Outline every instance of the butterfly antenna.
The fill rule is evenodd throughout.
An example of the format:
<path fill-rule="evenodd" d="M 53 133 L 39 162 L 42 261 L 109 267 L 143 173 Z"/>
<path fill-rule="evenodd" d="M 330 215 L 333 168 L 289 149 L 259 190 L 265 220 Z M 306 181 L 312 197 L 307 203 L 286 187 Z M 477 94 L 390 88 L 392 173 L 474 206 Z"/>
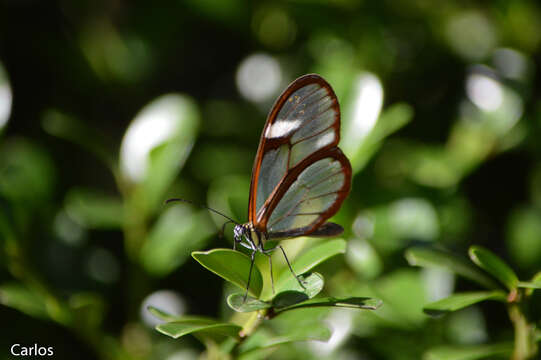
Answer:
<path fill-rule="evenodd" d="M 183 202 L 198 206 L 204 208 L 208 210 L 224 217 L 230 221 L 238 225 L 240 224 L 234 220 L 226 215 L 216 210 L 206 206 L 189 200 L 178 198 L 172 198 L 167 200 L 166 199 L 165 204 L 167 204 L 173 202 Z"/>

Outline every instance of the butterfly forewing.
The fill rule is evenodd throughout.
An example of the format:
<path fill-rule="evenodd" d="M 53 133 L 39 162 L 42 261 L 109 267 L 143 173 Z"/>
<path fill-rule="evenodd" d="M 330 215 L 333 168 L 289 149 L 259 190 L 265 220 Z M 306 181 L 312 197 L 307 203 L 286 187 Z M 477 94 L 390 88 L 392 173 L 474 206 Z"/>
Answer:
<path fill-rule="evenodd" d="M 351 168 L 348 160 L 336 146 L 339 140 L 340 114 L 338 102 L 334 93 L 329 84 L 317 75 L 307 75 L 298 79 L 289 86 L 279 98 L 270 113 L 263 131 L 252 174 L 249 209 L 249 219 L 256 228 L 274 238 L 273 234 L 299 236 L 316 231 L 325 220 L 334 215 L 349 192 L 351 179 Z M 322 229 L 321 235 L 337 233 L 337 226 Z"/>

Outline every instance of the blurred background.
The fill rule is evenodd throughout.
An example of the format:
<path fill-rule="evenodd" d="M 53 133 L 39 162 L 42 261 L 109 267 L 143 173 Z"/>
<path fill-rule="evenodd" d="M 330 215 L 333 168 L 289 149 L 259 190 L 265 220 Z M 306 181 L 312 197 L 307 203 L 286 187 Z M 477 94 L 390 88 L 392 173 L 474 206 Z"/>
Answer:
<path fill-rule="evenodd" d="M 90 1 L 59 1 L 7 0 L 0 5 L 0 320 L 0 357 L 7 357 L 11 344 L 53 346 L 57 358 L 104 359 L 197 359 L 206 349 L 191 336 L 175 341 L 152 330 L 156 320 L 144 310 L 149 302 L 172 313 L 203 315 L 226 319 L 232 315 L 224 304 L 224 282 L 194 262 L 189 253 L 194 250 L 231 246 L 231 228 L 222 239 L 217 234 L 224 220 L 196 207 L 185 205 L 163 206 L 168 197 L 181 197 L 209 205 L 244 223 L 246 219 L 250 172 L 264 121 L 275 98 L 294 79 L 311 71 L 323 75 L 335 89 L 342 107 L 342 147 L 354 167 L 353 191 L 334 220 L 344 226 L 348 252 L 322 265 L 327 294 L 335 296 L 378 296 L 385 305 L 374 313 L 322 309 L 317 315 L 335 331 L 329 343 L 309 342 L 281 346 L 268 356 L 278 359 L 312 358 L 347 359 L 420 359 L 434 347 L 446 344 L 469 345 L 512 339 L 512 328 L 502 305 L 488 303 L 433 320 L 422 313 L 423 304 L 476 286 L 442 271 L 411 268 L 402 254 L 413 244 L 432 244 L 465 256 L 469 245 L 483 245 L 506 259 L 523 279 L 531 277 L 541 265 L 541 112 L 540 82 L 541 6 L 537 1 L 426 1 L 301 0 L 254 2 L 238 0 Z M 287 243 L 293 259 L 296 252 L 318 240 L 302 239 Z"/>

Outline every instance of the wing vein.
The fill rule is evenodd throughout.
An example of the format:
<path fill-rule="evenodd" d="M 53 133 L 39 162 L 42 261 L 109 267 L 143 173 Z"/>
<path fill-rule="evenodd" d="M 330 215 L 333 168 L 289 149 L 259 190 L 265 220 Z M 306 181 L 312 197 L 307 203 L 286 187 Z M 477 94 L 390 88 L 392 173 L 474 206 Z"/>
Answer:
<path fill-rule="evenodd" d="M 342 173 L 341 168 L 340 170 L 334 173 L 333 173 L 322 179 L 318 182 L 313 184 L 310 184 L 310 186 L 306 186 L 310 189 L 311 189 L 316 186 L 329 179 L 334 176 Z M 315 173 L 314 176 L 316 175 Z"/>
<path fill-rule="evenodd" d="M 317 88 L 311 92 L 305 95 L 301 98 L 300 98 L 298 102 L 295 103 L 289 111 L 285 114 L 284 113 L 284 118 L 287 118 L 303 101 L 314 94 L 322 88 L 323 87 L 318 87 L 320 88 Z M 290 96 L 293 95 L 292 93 Z M 327 95 L 328 94 L 324 95 L 327 96 Z M 286 101 L 288 101 L 287 99 Z"/>
<path fill-rule="evenodd" d="M 331 124 L 331 125 L 315 134 L 309 136 L 301 139 L 291 144 L 293 146 L 301 142 L 308 140 L 321 134 L 329 129 L 334 127 L 334 124 Z"/>
<path fill-rule="evenodd" d="M 272 228 L 273 224 L 274 225 L 287 217 L 289 217 L 289 214 L 294 211 L 298 207 L 305 197 L 309 191 L 308 187 L 304 190 L 304 194 L 302 196 L 300 201 L 287 212 L 283 215 L 278 218 L 273 222 L 270 224 Z"/>

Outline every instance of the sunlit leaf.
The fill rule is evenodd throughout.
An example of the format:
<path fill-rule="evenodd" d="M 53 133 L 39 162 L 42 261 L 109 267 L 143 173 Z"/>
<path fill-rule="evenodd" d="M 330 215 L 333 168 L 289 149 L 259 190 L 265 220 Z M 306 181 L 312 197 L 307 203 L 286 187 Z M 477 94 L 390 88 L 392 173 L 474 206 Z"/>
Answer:
<path fill-rule="evenodd" d="M 424 306 L 423 311 L 430 315 L 435 316 L 458 310 L 486 300 L 493 300 L 505 302 L 506 300 L 506 294 L 502 291 L 484 291 L 482 292 L 475 292 L 457 293 L 445 298 Z"/>
<path fill-rule="evenodd" d="M 472 261 L 503 283 L 510 290 L 515 289 L 519 280 L 516 275 L 510 267 L 502 260 L 490 251 L 479 246 L 472 246 L 469 250 L 469 254 Z"/>
<path fill-rule="evenodd" d="M 205 246 L 207 240 L 214 230 L 214 228 L 205 210 L 194 210 L 191 206 L 184 204 L 169 204 L 152 228 L 149 233 L 146 241 L 140 253 L 140 259 L 146 270 L 155 275 L 163 276 L 169 273 L 185 262 L 188 259 L 191 252 L 200 249 Z"/>
<path fill-rule="evenodd" d="M 446 269 L 456 274 L 471 280 L 487 288 L 499 288 L 498 283 L 493 280 L 463 258 L 457 256 L 451 253 L 439 250 L 423 247 L 415 247 L 407 250 L 405 256 L 411 266 L 433 267 L 437 267 Z"/>
<path fill-rule="evenodd" d="M 143 108 L 136 116 L 128 128 L 122 142 L 120 153 L 120 168 L 124 178 L 130 182 L 137 185 L 133 193 L 135 206 L 143 211 L 151 211 L 162 204 L 164 194 L 183 165 L 193 145 L 199 124 L 199 111 L 193 100 L 186 96 L 178 94 L 168 94 L 157 98 Z"/>
<path fill-rule="evenodd" d="M 241 329 L 241 327 L 235 324 L 219 322 L 214 320 L 210 320 L 206 318 L 201 318 L 191 317 L 186 319 L 181 319 L 171 322 L 160 324 L 156 326 L 156 330 L 164 334 L 176 339 L 188 334 L 201 333 L 202 336 L 217 337 L 227 337 L 229 336 L 236 337 Z"/>
<path fill-rule="evenodd" d="M 355 172 L 357 172 L 364 168 L 368 162 L 380 148 L 384 139 L 404 126 L 413 119 L 413 108 L 409 105 L 405 103 L 397 103 L 390 106 L 382 112 L 374 128 L 361 144 L 353 161 L 352 162 Z"/>
<path fill-rule="evenodd" d="M 238 312 L 252 312 L 272 307 L 271 304 L 251 297 L 249 296 L 245 297 L 243 293 L 236 293 L 228 296 L 227 301 L 228 306 L 234 310 Z"/>
<path fill-rule="evenodd" d="M 501 357 L 506 356 L 510 356 L 513 350 L 513 343 L 500 343 L 498 344 L 479 345 L 457 346 L 443 346 L 434 348 L 425 353 L 423 359 L 426 360 L 467 360 L 488 359 L 496 356 Z"/>
<path fill-rule="evenodd" d="M 209 251 L 198 251 L 192 252 L 192 257 L 200 263 L 201 265 L 217 275 L 234 284 L 245 291 L 248 282 L 248 278 L 250 270 L 250 258 L 242 253 L 229 249 L 214 249 Z M 250 281 L 249 294 L 257 298 L 261 291 L 263 282 L 261 274 L 258 268 L 254 264 Z"/>
<path fill-rule="evenodd" d="M 123 205 L 121 199 L 116 197 L 106 195 L 94 189 L 76 188 L 69 191 L 65 200 L 65 204 L 68 215 L 80 225 L 87 228 L 94 229 L 107 229 L 122 228 L 124 218 L 123 211 Z"/>

